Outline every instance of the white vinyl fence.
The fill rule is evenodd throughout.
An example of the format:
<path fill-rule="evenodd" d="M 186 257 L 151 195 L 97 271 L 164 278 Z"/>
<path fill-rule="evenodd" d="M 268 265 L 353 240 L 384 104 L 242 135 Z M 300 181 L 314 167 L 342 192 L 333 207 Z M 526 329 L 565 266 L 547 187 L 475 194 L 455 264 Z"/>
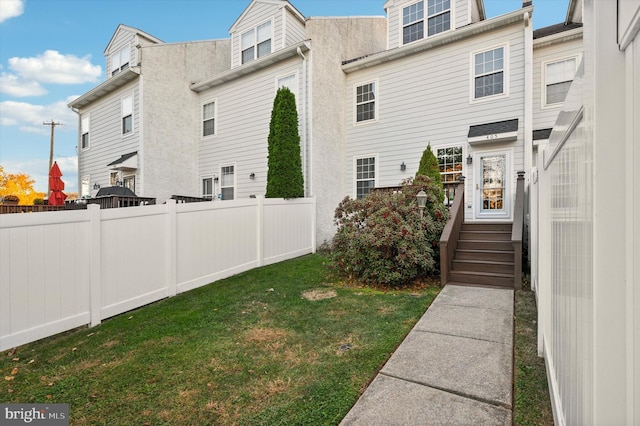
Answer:
<path fill-rule="evenodd" d="M 250 269 L 315 252 L 315 199 L 282 200 L 257 198 L 253 199 L 183 204 L 170 200 L 161 205 L 102 210 L 96 205 L 89 205 L 87 210 L 0 215 L 0 351 L 84 325 L 97 326 L 101 320 Z"/>

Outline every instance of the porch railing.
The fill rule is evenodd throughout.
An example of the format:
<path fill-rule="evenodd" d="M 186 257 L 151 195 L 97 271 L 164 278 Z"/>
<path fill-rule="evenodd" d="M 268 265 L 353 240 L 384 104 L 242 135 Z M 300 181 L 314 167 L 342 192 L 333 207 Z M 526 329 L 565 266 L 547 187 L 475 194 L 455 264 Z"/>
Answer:
<path fill-rule="evenodd" d="M 156 205 L 156 198 L 142 197 L 123 196 L 115 195 L 111 195 L 109 196 L 104 196 L 87 199 L 87 204 L 99 204 L 101 209 L 112 208 L 130 207 L 148 205 Z"/>
<path fill-rule="evenodd" d="M 26 213 L 65 210 L 65 206 L 63 205 L 58 206 L 40 205 L 16 205 L 2 204 L 0 207 L 0 214 Z"/>
<path fill-rule="evenodd" d="M 173 195 L 169 198 L 176 200 L 177 204 L 184 203 L 203 202 L 207 201 L 211 201 L 211 198 L 196 197 L 192 196 L 177 195 Z"/>
<path fill-rule="evenodd" d="M 452 181 L 450 182 L 443 182 L 443 186 L 445 198 L 444 202 L 447 207 L 451 208 L 455 199 L 456 192 L 460 182 L 458 181 Z"/>
<path fill-rule="evenodd" d="M 450 208 L 450 218 L 445 226 L 440 239 L 440 262 L 441 284 L 443 286 L 447 283 L 450 269 L 451 271 L 453 258 L 458 245 L 459 234 L 464 220 L 464 190 L 465 182 L 463 176 L 456 184 L 456 188 L 454 191 L 455 196 Z"/>

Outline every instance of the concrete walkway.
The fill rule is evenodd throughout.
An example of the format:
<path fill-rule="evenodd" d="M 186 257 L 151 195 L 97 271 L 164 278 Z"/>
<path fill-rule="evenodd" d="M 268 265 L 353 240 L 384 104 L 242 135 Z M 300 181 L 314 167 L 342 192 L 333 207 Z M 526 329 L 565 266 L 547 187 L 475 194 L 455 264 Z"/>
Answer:
<path fill-rule="evenodd" d="M 441 292 L 341 423 L 341 425 L 424 425 L 444 424 L 453 425 L 512 425 L 513 332 L 514 298 L 513 290 L 504 289 L 447 285 Z"/>

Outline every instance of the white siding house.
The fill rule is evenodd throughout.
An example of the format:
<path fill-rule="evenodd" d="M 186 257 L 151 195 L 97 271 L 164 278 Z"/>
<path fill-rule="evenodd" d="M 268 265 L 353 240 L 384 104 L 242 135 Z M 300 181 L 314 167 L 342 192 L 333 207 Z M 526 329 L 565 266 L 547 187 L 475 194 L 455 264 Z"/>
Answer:
<path fill-rule="evenodd" d="M 229 40 L 167 44 L 152 36 L 132 27 L 120 25 L 116 30 L 105 52 L 107 73 L 105 81 L 68 105 L 79 115 L 80 128 L 78 145 L 79 185 L 81 197 L 95 196 L 99 188 L 119 185 L 128 187 L 140 196 L 154 197 L 163 200 L 175 194 L 192 194 L 197 191 L 197 136 L 196 125 L 199 120 L 196 115 L 197 96 L 188 90 L 188 82 L 197 80 L 213 70 L 217 72 L 229 67 Z M 176 81 L 186 82 L 177 86 Z"/>
<path fill-rule="evenodd" d="M 465 211 L 467 220 L 493 219 L 512 220 L 512 206 L 517 170 L 524 170 L 525 76 L 525 38 L 531 33 L 524 19 L 531 11 L 530 7 L 501 17 L 476 23 L 413 42 L 404 46 L 344 64 L 343 69 L 347 75 L 346 112 L 345 126 L 347 135 L 345 186 L 343 192 L 354 197 L 361 196 L 356 168 L 362 159 L 371 159 L 376 165 L 369 167 L 376 177 L 372 184 L 377 187 L 396 186 L 403 179 L 415 175 L 423 152 L 429 144 L 436 155 L 445 156 L 449 147 L 457 153 L 456 174 L 448 177 L 466 176 L 468 196 Z M 500 206 L 490 205 L 493 201 L 483 200 L 480 175 L 490 165 L 500 165 L 497 178 L 505 181 L 505 195 Z M 361 115 L 362 103 L 359 99 L 363 90 L 372 92 L 367 101 L 373 110 Z M 480 94 L 483 76 L 494 78 L 496 83 Z M 400 12 L 405 1 L 390 10 Z M 483 67 L 482 76 L 476 72 Z"/>

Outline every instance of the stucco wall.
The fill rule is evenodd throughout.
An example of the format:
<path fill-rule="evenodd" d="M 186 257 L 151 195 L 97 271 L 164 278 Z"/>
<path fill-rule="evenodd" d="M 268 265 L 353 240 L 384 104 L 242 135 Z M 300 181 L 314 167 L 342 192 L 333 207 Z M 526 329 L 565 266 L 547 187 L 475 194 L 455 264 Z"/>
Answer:
<path fill-rule="evenodd" d="M 230 40 L 214 40 L 209 41 L 147 46 L 142 48 L 141 87 L 143 127 L 140 168 L 143 179 L 137 189 L 139 194 L 150 197 L 156 197 L 159 203 L 175 194 L 179 195 L 200 196 L 199 186 L 197 166 L 200 125 L 200 105 L 197 93 L 190 90 L 190 84 L 210 77 L 229 68 L 230 60 Z"/>
<path fill-rule="evenodd" d="M 311 193 L 317 198 L 317 239 L 318 245 L 331 240 L 335 232 L 333 217 L 335 209 L 346 194 L 342 189 L 344 185 L 346 139 L 344 126 L 345 118 L 345 102 L 350 102 L 351 96 L 345 97 L 346 89 L 346 76 L 341 67 L 343 61 L 382 51 L 386 48 L 386 20 L 382 17 L 365 17 L 361 18 L 310 18 L 307 22 L 307 36 L 311 40 L 310 69 L 310 79 L 312 86 L 309 93 L 311 118 L 309 124 L 311 143 L 311 169 L 312 182 Z"/>

